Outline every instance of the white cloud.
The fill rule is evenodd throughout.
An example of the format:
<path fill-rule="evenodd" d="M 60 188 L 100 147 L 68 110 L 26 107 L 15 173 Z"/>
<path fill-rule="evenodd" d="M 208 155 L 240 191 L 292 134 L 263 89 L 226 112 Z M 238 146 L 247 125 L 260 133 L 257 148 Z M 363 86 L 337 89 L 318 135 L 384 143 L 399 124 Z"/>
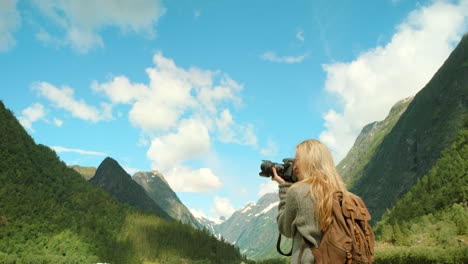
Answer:
<path fill-rule="evenodd" d="M 51 146 L 50 148 L 54 150 L 54 151 L 58 153 L 65 152 L 72 152 L 87 155 L 107 156 L 108 156 L 106 153 L 91 151 L 76 149 L 72 149 L 59 146 Z"/>
<path fill-rule="evenodd" d="M 41 41 L 47 41 L 60 42 L 60 45 L 70 45 L 76 50 L 80 52 L 85 53 L 94 48 L 104 46 L 104 42 L 98 32 L 105 28 L 114 26 L 118 28 L 124 33 L 133 32 L 151 38 L 156 36 L 155 26 L 165 10 L 159 1 L 149 0 L 140 0 L 136 1 L 132 0 L 102 0 L 98 1 L 90 0 L 66 0 L 62 1 L 48 0 L 32 0 L 34 6 L 45 16 L 66 32 L 63 37 L 54 37 L 43 29 L 37 36 Z"/>
<path fill-rule="evenodd" d="M 211 210 L 212 213 L 220 217 L 222 216 L 226 218 L 229 218 L 235 211 L 234 207 L 232 206 L 231 202 L 228 198 L 224 198 L 216 196 L 214 198 L 214 204 Z"/>
<path fill-rule="evenodd" d="M 220 85 L 214 87 L 206 86 L 202 87 L 198 93 L 197 98 L 199 101 L 209 112 L 214 113 L 217 111 L 217 106 L 222 102 L 232 102 L 236 106 L 241 106 L 242 102 L 241 98 L 237 94 L 243 89 L 243 85 L 239 84 L 226 75 L 222 76 Z"/>
<path fill-rule="evenodd" d="M 0 52 L 4 52 L 8 51 L 15 46 L 16 42 L 15 38 L 14 38 L 13 34 L 20 26 L 21 22 L 21 18 L 19 13 L 16 8 L 17 0 L 2 0 L 0 3 Z"/>
<path fill-rule="evenodd" d="M 133 84 L 124 76 L 117 76 L 111 81 L 107 83 L 100 84 L 95 81 L 92 82 L 91 87 L 95 92 L 102 92 L 106 94 L 113 103 L 117 103 L 128 104 L 132 103 L 137 100 L 143 98 L 150 92 L 147 86 L 143 84 Z"/>
<path fill-rule="evenodd" d="M 296 33 L 296 38 L 302 42 L 304 42 L 304 39 L 303 32 L 304 34 L 303 30 L 301 30 Z"/>
<path fill-rule="evenodd" d="M 152 168 L 156 168 L 164 173 L 172 189 L 179 192 L 202 192 L 207 193 L 218 189 L 222 187 L 221 180 L 208 168 L 194 169 L 180 165 L 186 161 L 200 158 L 210 152 L 210 136 L 207 128 L 201 121 L 193 119 L 181 120 L 177 132 L 164 135 L 153 139 L 150 147 L 147 153 L 148 158 L 153 161 Z"/>
<path fill-rule="evenodd" d="M 172 189 L 176 192 L 210 193 L 219 189 L 223 186 L 219 178 L 214 174 L 210 168 L 191 169 L 190 167 L 177 165 L 166 173 L 166 179 Z"/>
<path fill-rule="evenodd" d="M 233 105 L 235 108 L 243 104 L 239 94 L 244 86 L 235 81 L 226 74 L 219 71 L 211 71 L 192 67 L 187 70 L 177 66 L 174 61 L 163 56 L 160 51 L 154 55 L 153 60 L 155 67 L 145 69 L 149 79 L 149 85 L 133 83 L 124 76 L 119 76 L 108 82 L 101 84 L 95 81 L 92 84 L 93 90 L 107 95 L 113 103 L 123 103 L 132 105 L 128 116 L 132 124 L 151 134 L 156 131 L 169 131 L 177 128 L 180 118 L 185 115 L 195 116 L 206 121 L 208 128 L 212 129 L 212 124 L 215 120 L 219 105 Z"/>
<path fill-rule="evenodd" d="M 146 72 L 149 78 L 149 84 L 132 83 L 129 79 L 124 76 L 115 77 L 106 83 L 93 82 L 92 87 L 94 91 L 105 94 L 114 104 L 131 104 L 131 109 L 128 114 L 130 122 L 135 126 L 141 128 L 144 135 L 148 137 L 151 144 L 147 153 L 148 158 L 152 161 L 152 168 L 159 170 L 166 175 L 174 175 L 173 180 L 168 180 L 176 190 L 197 191 L 206 192 L 220 187 L 219 179 L 212 172 L 210 168 L 194 169 L 185 166 L 186 162 L 195 160 L 199 161 L 211 152 L 212 140 L 217 140 L 224 143 L 232 143 L 256 146 L 256 138 L 252 124 L 236 124 L 229 109 L 238 107 L 242 105 L 240 94 L 244 86 L 235 81 L 227 74 L 220 71 L 213 71 L 192 67 L 185 69 L 177 66 L 174 61 L 163 56 L 161 52 L 157 52 L 153 57 L 154 67 L 147 68 Z M 206 183 L 206 188 L 193 181 L 193 175 L 197 175 L 202 178 L 211 181 Z M 223 109 L 226 114 L 223 125 L 218 127 L 219 109 Z M 140 137 L 139 145 L 145 145 L 146 139 Z M 183 179 L 187 177 L 187 181 L 183 184 L 175 179 Z M 181 176 L 175 175 L 175 168 Z"/>
<path fill-rule="evenodd" d="M 445 1 L 437 1 L 429 6 L 423 6 L 412 12 L 404 22 L 397 27 L 397 31 L 386 46 L 379 46 L 361 54 L 356 60 L 348 63 L 340 62 L 322 66 L 327 73 L 325 87 L 326 91 L 338 97 L 343 104 L 340 112 L 331 108 L 324 117 L 326 130 L 321 133 L 320 139 L 333 149 L 335 161 L 340 161 L 351 147 L 355 139 L 364 125 L 374 121 L 383 120 L 394 103 L 401 99 L 414 95 L 427 83 L 451 52 L 456 41 L 460 39 L 467 27 L 468 9 L 468 1 L 463 0 L 456 4 L 452 4 Z"/>
<path fill-rule="evenodd" d="M 291 63 L 289 64 L 295 63 L 299 63 L 303 61 L 308 55 L 306 54 L 294 57 L 295 56 L 279 56 L 274 52 L 269 51 L 261 55 L 261 58 L 267 61 L 273 62 L 286 63 Z"/>
<path fill-rule="evenodd" d="M 278 183 L 270 179 L 270 181 L 266 183 L 261 184 L 259 189 L 258 196 L 261 197 L 268 193 L 271 193 L 278 192 Z"/>
<path fill-rule="evenodd" d="M 267 143 L 267 147 L 260 150 L 261 154 L 267 156 L 273 157 L 279 154 L 279 148 L 276 142 L 271 139 L 268 139 Z"/>
<path fill-rule="evenodd" d="M 32 85 L 33 89 L 38 91 L 40 95 L 46 98 L 53 103 L 56 107 L 64 109 L 68 111 L 75 117 L 85 120 L 93 122 L 97 122 L 103 120 L 109 120 L 113 118 L 111 111 L 111 105 L 105 103 L 101 103 L 101 111 L 92 106 L 87 105 L 83 100 L 79 100 L 79 101 L 74 98 L 74 91 L 71 87 L 63 86 L 62 88 L 58 88 L 46 82 L 37 82 Z"/>
<path fill-rule="evenodd" d="M 55 118 L 53 120 L 55 125 L 59 127 L 61 127 L 63 125 L 63 121 L 59 119 Z"/>
<path fill-rule="evenodd" d="M 209 153 L 211 144 L 210 140 L 210 136 L 207 128 L 201 121 L 193 119 L 188 119 L 186 120 L 182 120 L 177 132 L 164 135 L 153 139 L 147 155 L 154 163 L 153 167 L 163 171 L 166 171 L 187 160 L 199 158 Z"/>
<path fill-rule="evenodd" d="M 22 126 L 28 129 L 33 132 L 35 131 L 32 127 L 32 123 L 37 121 L 43 119 L 46 114 L 46 110 L 42 104 L 38 103 L 35 103 L 30 106 L 22 111 L 22 115 L 18 119 Z"/>
<path fill-rule="evenodd" d="M 136 126 L 140 127 L 146 131 L 160 130 L 165 131 L 176 127 L 178 121 L 183 114 L 193 111 L 201 111 L 205 107 L 193 94 L 199 94 L 202 89 L 213 89 L 213 79 L 216 73 L 196 68 L 191 68 L 187 70 L 177 67 L 173 61 L 164 57 L 161 53 L 157 53 L 153 59 L 156 67 L 145 69 L 150 79 L 150 84 L 145 89 L 133 89 L 134 94 L 142 90 L 148 91 L 143 97 L 134 96 L 137 100 L 133 105 L 129 115 L 130 121 Z"/>
<path fill-rule="evenodd" d="M 216 121 L 217 126 L 220 132 L 218 137 L 221 142 L 228 143 L 235 143 L 243 145 L 248 145 L 257 146 L 257 139 L 254 132 L 254 128 L 252 124 L 245 125 L 241 125 L 234 122 L 231 114 L 229 110 L 230 109 L 226 109 L 220 113 L 220 117 Z"/>

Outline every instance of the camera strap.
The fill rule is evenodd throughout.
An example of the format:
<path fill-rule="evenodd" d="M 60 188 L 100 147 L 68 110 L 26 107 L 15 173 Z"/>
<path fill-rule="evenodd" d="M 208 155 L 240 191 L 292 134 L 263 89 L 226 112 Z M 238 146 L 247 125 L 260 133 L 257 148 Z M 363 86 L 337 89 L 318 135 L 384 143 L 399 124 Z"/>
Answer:
<path fill-rule="evenodd" d="M 291 249 L 289 253 L 283 253 L 281 249 L 281 233 L 279 233 L 279 236 L 277 242 L 277 251 L 282 255 L 286 256 L 290 256 L 292 255 L 293 245 L 292 243 L 291 248 Z"/>

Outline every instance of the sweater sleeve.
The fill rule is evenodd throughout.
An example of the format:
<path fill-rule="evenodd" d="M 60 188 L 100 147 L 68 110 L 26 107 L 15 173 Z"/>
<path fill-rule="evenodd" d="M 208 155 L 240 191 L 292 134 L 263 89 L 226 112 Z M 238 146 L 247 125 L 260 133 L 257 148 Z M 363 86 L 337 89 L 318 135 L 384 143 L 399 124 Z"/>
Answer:
<path fill-rule="evenodd" d="M 277 215 L 278 228 L 281 234 L 285 236 L 290 238 L 294 236 L 294 232 L 295 230 L 294 226 L 294 222 L 297 211 L 297 203 L 293 195 L 288 195 L 288 190 L 292 184 L 290 183 L 279 184 L 279 196 L 280 200 L 278 208 L 278 217 Z"/>
<path fill-rule="evenodd" d="M 321 234 L 319 224 L 316 218 L 315 213 L 314 201 L 308 193 L 309 189 L 309 186 L 305 184 L 300 184 L 290 189 L 291 185 L 286 183 L 279 186 L 279 193 L 280 197 L 279 210 L 277 219 L 279 231 L 286 237 L 294 237 L 296 232 L 298 232 L 305 238 L 316 246 L 320 243 Z"/>

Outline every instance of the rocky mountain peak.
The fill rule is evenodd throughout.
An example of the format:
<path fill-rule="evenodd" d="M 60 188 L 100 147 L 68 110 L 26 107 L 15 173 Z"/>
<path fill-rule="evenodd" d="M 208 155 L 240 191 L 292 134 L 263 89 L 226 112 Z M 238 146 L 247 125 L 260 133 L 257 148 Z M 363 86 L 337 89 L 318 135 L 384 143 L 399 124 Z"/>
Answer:
<path fill-rule="evenodd" d="M 100 187 L 121 202 L 126 203 L 141 210 L 154 212 L 166 219 L 171 220 L 173 219 L 148 196 L 143 188 L 137 183 L 131 177 L 120 165 L 117 161 L 107 156 L 99 166 L 94 176 L 89 181 Z"/>
<path fill-rule="evenodd" d="M 172 217 L 183 222 L 192 224 L 195 228 L 202 228 L 199 222 L 186 207 L 180 200 L 175 192 L 171 188 L 162 173 L 157 170 L 152 170 L 150 171 L 142 171 L 138 172 L 133 175 L 133 180 L 143 188 L 148 195 L 154 202 L 168 213 Z"/>

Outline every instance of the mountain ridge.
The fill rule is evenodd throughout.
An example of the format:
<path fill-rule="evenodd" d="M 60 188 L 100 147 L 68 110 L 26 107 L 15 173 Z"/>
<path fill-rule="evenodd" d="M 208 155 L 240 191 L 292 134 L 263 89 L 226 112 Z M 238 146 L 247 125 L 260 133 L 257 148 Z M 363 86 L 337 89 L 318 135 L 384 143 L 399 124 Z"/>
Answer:
<path fill-rule="evenodd" d="M 167 220 L 174 220 L 170 216 L 149 197 L 144 189 L 137 183 L 131 177 L 120 165 L 117 161 L 107 156 L 98 167 L 94 176 L 89 181 L 100 187 L 121 202 L 126 203 L 134 207 L 144 211 L 152 211 Z"/>
<path fill-rule="evenodd" d="M 203 227 L 202 226 L 187 208 L 180 200 L 177 195 L 172 189 L 162 174 L 156 170 L 145 172 L 141 171 L 136 173 L 131 178 L 142 187 L 150 198 L 163 210 L 171 217 L 181 221 L 184 223 L 188 223 L 199 229 Z"/>
<path fill-rule="evenodd" d="M 414 98 L 413 96 L 400 100 L 394 104 L 385 119 L 381 121 L 376 121 L 364 126 L 351 148 L 343 160 L 336 166 L 337 170 L 349 188 L 351 188 L 354 182 L 362 176 L 362 172 L 365 166 L 372 157 L 376 149 L 382 141 L 385 136 L 391 131 L 398 120 L 405 111 Z"/>
<path fill-rule="evenodd" d="M 362 197 L 373 216 L 373 222 L 378 221 L 387 208 L 392 207 L 399 198 L 403 195 L 424 175 L 432 168 L 440 157 L 441 151 L 450 145 L 455 138 L 457 132 L 463 124 L 463 119 L 467 112 L 468 92 L 468 75 L 463 65 L 468 61 L 468 35 L 465 35 L 458 45 L 424 88 L 416 95 L 411 103 L 395 125 L 390 133 L 382 140 L 368 164 L 364 168 L 362 177 L 352 186 L 351 191 Z"/>

